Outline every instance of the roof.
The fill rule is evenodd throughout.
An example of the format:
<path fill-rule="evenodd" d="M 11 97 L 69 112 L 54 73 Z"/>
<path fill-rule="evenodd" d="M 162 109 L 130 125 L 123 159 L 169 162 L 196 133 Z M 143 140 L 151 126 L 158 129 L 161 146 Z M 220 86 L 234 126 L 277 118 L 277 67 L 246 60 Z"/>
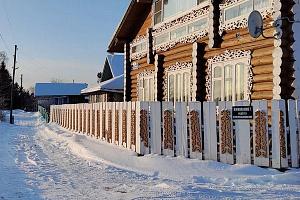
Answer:
<path fill-rule="evenodd" d="M 81 90 L 81 94 L 86 94 L 100 91 L 104 92 L 108 92 L 123 93 L 124 87 L 124 74 L 118 76 L 108 80 L 92 86 L 85 89 Z"/>
<path fill-rule="evenodd" d="M 85 83 L 36 83 L 35 88 L 35 96 L 66 96 L 77 95 L 81 95 L 81 90 L 85 88 L 87 88 L 88 85 Z"/>
<path fill-rule="evenodd" d="M 120 76 L 120 75 L 124 74 L 124 55 L 107 55 L 107 60 L 111 69 L 113 76 L 114 77 Z"/>
<path fill-rule="evenodd" d="M 126 11 L 113 36 L 109 44 L 107 52 L 116 52 L 123 53 L 124 51 L 124 43 L 130 41 L 134 39 L 138 33 L 140 28 L 143 24 L 151 10 L 152 0 L 131 0 L 131 2 L 128 7 L 127 11 Z"/>

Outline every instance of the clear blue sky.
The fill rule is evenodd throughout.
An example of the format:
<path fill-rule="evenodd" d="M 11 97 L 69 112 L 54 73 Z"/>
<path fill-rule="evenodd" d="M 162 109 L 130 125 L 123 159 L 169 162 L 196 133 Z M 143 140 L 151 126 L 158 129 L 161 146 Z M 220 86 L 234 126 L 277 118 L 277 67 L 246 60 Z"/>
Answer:
<path fill-rule="evenodd" d="M 18 44 L 17 61 L 16 81 L 20 84 L 20 77 L 23 73 L 23 84 L 26 89 L 35 85 L 36 82 L 48 82 L 53 78 L 69 82 L 75 79 L 75 82 L 87 83 L 91 85 L 96 84 L 97 74 L 103 66 L 108 45 L 115 30 L 126 10 L 130 0 L 0 0 L 0 32 L 11 53 L 9 53 L 1 38 L 0 39 L 0 51 L 6 51 L 9 57 L 8 68 L 12 72 L 14 45 Z"/>

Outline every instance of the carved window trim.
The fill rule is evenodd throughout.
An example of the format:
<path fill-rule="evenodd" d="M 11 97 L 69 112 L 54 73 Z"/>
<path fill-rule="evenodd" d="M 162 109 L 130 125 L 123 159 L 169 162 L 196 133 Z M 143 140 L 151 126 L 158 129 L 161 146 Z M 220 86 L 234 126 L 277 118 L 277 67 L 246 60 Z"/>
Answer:
<path fill-rule="evenodd" d="M 224 54 L 218 55 L 212 58 L 208 59 L 208 74 L 206 78 L 206 92 L 207 94 L 206 99 L 209 101 L 213 101 L 212 96 L 212 87 L 213 75 L 212 71 L 214 66 L 217 64 L 223 65 L 223 64 L 228 62 L 233 61 L 244 63 L 247 71 L 247 81 L 246 86 L 245 84 L 246 90 L 245 99 L 250 100 L 251 100 L 251 93 L 253 85 L 253 75 L 251 63 L 251 51 L 249 50 L 240 50 L 234 51 L 226 50 Z"/>
<path fill-rule="evenodd" d="M 180 43 L 192 43 L 208 35 L 209 30 L 208 21 L 207 22 L 207 27 L 198 31 L 188 34 L 188 33 L 185 35 L 172 40 L 170 38 L 170 33 L 178 28 L 183 27 L 188 27 L 188 25 L 202 19 L 208 18 L 209 11 L 208 7 L 204 7 L 193 9 L 186 14 L 182 16 L 174 18 L 172 20 L 164 22 L 159 24 L 159 26 L 155 26 L 153 30 L 153 51 L 166 51 Z M 165 34 L 169 34 L 169 40 L 163 43 L 155 45 L 155 40 L 156 39 L 154 38 Z"/>
<path fill-rule="evenodd" d="M 185 62 L 176 62 L 176 64 L 168 67 L 168 68 L 165 69 L 165 73 L 166 77 L 164 83 L 164 91 L 166 95 L 166 98 L 169 102 L 169 77 L 170 75 L 183 74 L 186 72 L 188 72 L 190 75 L 190 81 L 189 92 L 188 101 L 190 101 L 192 96 L 194 82 L 193 84 L 192 68 L 193 70 L 193 63 Z"/>
<path fill-rule="evenodd" d="M 149 79 L 147 80 L 153 79 L 154 83 L 154 86 L 153 84 L 154 88 L 156 83 L 155 75 L 155 71 L 153 70 L 146 70 L 142 72 L 137 75 L 137 99 L 140 101 L 144 101 L 144 96 L 143 94 L 143 99 L 140 99 L 140 89 L 145 88 L 141 86 L 140 87 L 140 83 L 141 79 Z M 153 101 L 155 100 L 154 89 L 153 87 L 153 90 L 153 99 L 150 99 L 151 100 L 149 101 Z M 149 93 L 149 98 L 150 98 L 150 94 Z"/>
<path fill-rule="evenodd" d="M 147 35 L 140 35 L 140 36 L 133 40 L 130 44 L 130 59 L 133 60 L 138 60 L 143 58 L 147 56 L 148 43 L 147 42 Z M 133 47 L 143 44 L 144 42 L 146 46 L 146 48 L 145 49 L 134 53 L 132 51 Z"/>
<path fill-rule="evenodd" d="M 247 13 L 238 17 L 234 18 L 230 20 L 225 21 L 225 11 L 233 7 L 241 4 L 249 0 L 229 0 L 224 3 L 225 4 L 220 4 L 219 7 L 220 11 L 220 15 L 219 22 L 220 22 L 219 29 L 219 34 L 222 35 L 225 30 L 234 30 L 242 28 L 246 28 L 248 25 L 248 17 L 250 13 Z M 274 0 L 269 0 L 269 6 L 259 9 L 258 10 L 261 14 L 263 19 L 267 19 L 270 14 L 271 16 L 274 12 Z"/>

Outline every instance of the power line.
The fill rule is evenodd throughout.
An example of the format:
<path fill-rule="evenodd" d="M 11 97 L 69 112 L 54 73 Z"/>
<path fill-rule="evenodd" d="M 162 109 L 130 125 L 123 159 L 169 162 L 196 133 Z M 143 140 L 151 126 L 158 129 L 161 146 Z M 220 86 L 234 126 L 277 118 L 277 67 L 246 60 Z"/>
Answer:
<path fill-rule="evenodd" d="M 16 40 L 13 32 L 9 18 L 6 7 L 4 1 L 5 0 L 2 0 L 3 5 L 5 10 L 6 15 L 9 25 L 12 35 L 12 36 L 14 40 L 16 45 Z"/>
<path fill-rule="evenodd" d="M 13 56 L 13 55 L 5 42 L 1 34 L 0 35 L 2 40 L 7 49 L 11 56 Z"/>
<path fill-rule="evenodd" d="M 58 77 L 60 77 L 59 74 L 55 74 L 54 72 L 53 74 L 53 70 L 46 66 L 42 64 L 34 58 L 27 53 L 26 54 L 23 50 L 19 50 L 20 53 L 30 59 L 37 63 L 42 67 L 47 69 L 47 71 L 48 69 L 51 74 L 52 72 L 52 75 L 57 76 L 58 75 Z"/>

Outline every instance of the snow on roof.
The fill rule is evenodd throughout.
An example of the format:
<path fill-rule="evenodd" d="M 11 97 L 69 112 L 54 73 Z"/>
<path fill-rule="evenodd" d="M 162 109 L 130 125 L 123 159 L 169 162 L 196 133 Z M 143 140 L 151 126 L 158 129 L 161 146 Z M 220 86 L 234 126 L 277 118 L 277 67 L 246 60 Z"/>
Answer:
<path fill-rule="evenodd" d="M 87 88 L 88 85 L 85 83 L 36 83 L 35 88 L 35 96 L 55 96 L 74 95 L 79 95 L 82 93 L 80 93 L 82 89 Z"/>
<path fill-rule="evenodd" d="M 113 76 L 116 77 L 122 74 L 124 74 L 124 55 L 107 55 L 107 59 L 111 68 Z"/>
<path fill-rule="evenodd" d="M 96 85 L 94 85 L 85 89 L 81 90 L 81 94 L 86 94 L 99 91 L 108 92 L 110 92 L 123 93 L 124 87 L 124 74 L 118 76 L 108 80 L 100 83 Z"/>

